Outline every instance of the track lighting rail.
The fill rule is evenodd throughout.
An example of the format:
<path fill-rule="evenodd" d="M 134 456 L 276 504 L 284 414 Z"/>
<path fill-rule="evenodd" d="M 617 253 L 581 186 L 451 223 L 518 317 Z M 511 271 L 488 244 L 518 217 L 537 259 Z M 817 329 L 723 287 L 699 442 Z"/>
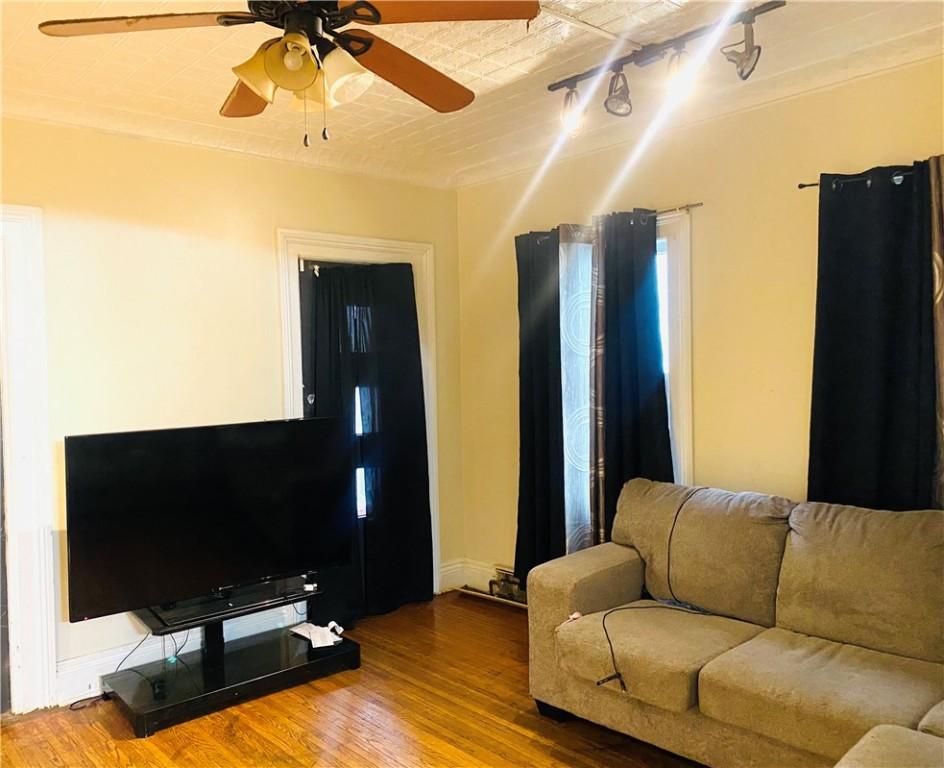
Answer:
<path fill-rule="evenodd" d="M 696 28 L 666 41 L 646 45 L 608 63 L 554 82 L 548 86 L 548 91 L 553 92 L 564 88 L 573 89 L 581 82 L 591 79 L 606 71 L 617 71 L 630 64 L 645 66 L 663 59 L 667 51 L 682 49 L 686 43 L 705 35 L 715 28 L 715 23 Z M 745 11 L 732 19 L 730 25 L 750 23 L 758 16 L 780 8 L 786 5 L 786 0 L 770 0 Z"/>

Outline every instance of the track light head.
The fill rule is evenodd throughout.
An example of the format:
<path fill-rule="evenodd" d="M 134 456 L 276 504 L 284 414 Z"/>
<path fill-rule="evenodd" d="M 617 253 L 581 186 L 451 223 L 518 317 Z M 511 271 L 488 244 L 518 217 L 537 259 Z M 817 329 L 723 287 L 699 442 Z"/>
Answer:
<path fill-rule="evenodd" d="M 698 68 L 691 59 L 683 43 L 680 43 L 669 57 L 666 69 L 665 88 L 671 94 L 673 98 L 681 100 L 689 97 L 694 91 L 697 84 Z"/>
<path fill-rule="evenodd" d="M 569 135 L 573 136 L 580 132 L 582 126 L 584 115 L 584 107 L 581 103 L 578 91 L 575 85 L 569 85 L 566 93 L 561 114 L 561 120 L 563 128 Z"/>
<path fill-rule="evenodd" d="M 754 44 L 753 21 L 746 21 L 744 25 L 744 38 L 742 42 L 723 47 L 721 51 L 727 60 L 735 65 L 738 76 L 744 82 L 750 77 L 757 65 L 761 54 L 762 47 Z M 744 50 L 736 49 L 743 43 Z"/>
<path fill-rule="evenodd" d="M 604 108 L 611 115 L 623 117 L 629 116 L 632 112 L 633 108 L 626 77 L 621 68 L 614 71 L 609 83 L 608 94 L 604 100 Z"/>
<path fill-rule="evenodd" d="M 670 76 L 674 76 L 685 66 L 688 59 L 688 53 L 683 43 L 676 46 L 674 50 L 670 55 L 667 64 L 667 71 Z"/>

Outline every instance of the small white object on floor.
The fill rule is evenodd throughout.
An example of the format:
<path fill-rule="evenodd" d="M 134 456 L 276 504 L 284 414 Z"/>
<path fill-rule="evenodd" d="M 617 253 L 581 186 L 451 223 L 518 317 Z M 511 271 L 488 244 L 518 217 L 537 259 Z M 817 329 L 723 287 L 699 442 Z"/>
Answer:
<path fill-rule="evenodd" d="M 341 642 L 341 635 L 345 630 L 332 620 L 325 628 L 321 626 L 308 623 L 299 624 L 291 628 L 291 632 L 299 635 L 309 640 L 312 648 L 330 647 Z"/>

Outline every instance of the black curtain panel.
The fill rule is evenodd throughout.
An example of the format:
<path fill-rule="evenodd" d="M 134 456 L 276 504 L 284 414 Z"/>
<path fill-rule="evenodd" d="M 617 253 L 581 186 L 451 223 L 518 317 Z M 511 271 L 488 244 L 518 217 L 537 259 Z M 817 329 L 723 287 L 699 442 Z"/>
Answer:
<path fill-rule="evenodd" d="M 598 222 L 603 286 L 603 323 L 604 485 L 605 539 L 609 539 L 620 491 L 625 482 L 636 477 L 672 482 L 674 478 L 659 318 L 659 305 L 656 263 L 656 211 L 637 209 L 631 212 L 610 214 Z"/>
<path fill-rule="evenodd" d="M 352 595 L 354 580 L 361 581 L 362 611 L 370 614 L 390 611 L 405 603 L 431 599 L 433 577 L 426 425 L 418 326 L 412 270 L 409 264 L 373 265 L 320 265 L 306 264 L 301 293 L 306 416 L 342 415 L 358 434 L 359 470 L 367 504 L 362 522 L 362 547 L 352 571 L 336 574 L 342 591 Z"/>
<path fill-rule="evenodd" d="M 361 408 L 369 413 L 379 439 L 369 461 L 376 468 L 374 477 L 367 476 L 368 504 L 372 495 L 376 498 L 373 513 L 369 508 L 365 531 L 365 579 L 368 611 L 379 612 L 391 610 L 404 603 L 431 599 L 433 595 L 433 568 L 426 423 L 418 324 L 412 268 L 406 264 L 369 266 L 373 295 L 372 316 L 377 366 L 376 389 L 368 394 L 377 407 Z"/>
<path fill-rule="evenodd" d="M 808 497 L 813 500 L 896 510 L 930 508 L 935 451 L 935 374 L 934 370 L 930 187 L 928 162 L 918 162 L 911 166 L 881 167 L 853 176 L 825 174 L 820 177 L 819 252 L 812 401 Z"/>
<path fill-rule="evenodd" d="M 515 561 L 515 573 L 525 586 L 528 573 L 533 567 L 565 553 L 564 471 L 561 378 L 559 265 L 559 236 L 557 230 L 550 232 L 532 232 L 515 238 L 518 276 L 519 343 L 519 397 L 520 421 L 518 522 Z"/>
<path fill-rule="evenodd" d="M 361 363 L 348 340 L 346 306 L 357 302 L 356 294 L 365 295 L 367 285 L 359 284 L 356 291 L 351 281 L 343 281 L 340 274 L 325 273 L 321 279 L 321 266 L 306 261 L 300 279 L 300 297 L 304 417 L 309 418 L 319 416 L 342 416 L 354 427 L 354 388 L 364 374 L 359 369 Z M 321 569 L 318 574 L 318 581 L 323 593 L 317 603 L 319 622 L 337 621 L 343 626 L 351 626 L 365 614 L 363 567 L 363 520 L 358 520 L 358 535 L 352 546 L 351 558 L 348 564 Z M 356 450 L 360 452 L 360 438 L 356 442 Z"/>

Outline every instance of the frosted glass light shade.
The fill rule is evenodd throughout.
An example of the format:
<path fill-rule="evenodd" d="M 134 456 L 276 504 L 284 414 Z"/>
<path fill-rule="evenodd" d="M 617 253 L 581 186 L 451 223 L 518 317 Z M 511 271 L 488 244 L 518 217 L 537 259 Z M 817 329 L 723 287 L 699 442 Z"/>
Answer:
<path fill-rule="evenodd" d="M 345 50 L 341 48 L 336 48 L 324 57 L 323 68 L 327 78 L 327 87 L 330 98 L 337 104 L 348 103 L 357 99 L 373 84 L 374 75 L 359 64 L 355 58 Z"/>
<path fill-rule="evenodd" d="M 265 66 L 265 59 L 266 51 L 275 43 L 279 42 L 279 38 L 273 38 L 263 43 L 248 60 L 232 68 L 233 73 L 251 90 L 261 98 L 265 99 L 269 104 L 273 103 L 277 88 L 277 84 L 268 76 Z"/>

